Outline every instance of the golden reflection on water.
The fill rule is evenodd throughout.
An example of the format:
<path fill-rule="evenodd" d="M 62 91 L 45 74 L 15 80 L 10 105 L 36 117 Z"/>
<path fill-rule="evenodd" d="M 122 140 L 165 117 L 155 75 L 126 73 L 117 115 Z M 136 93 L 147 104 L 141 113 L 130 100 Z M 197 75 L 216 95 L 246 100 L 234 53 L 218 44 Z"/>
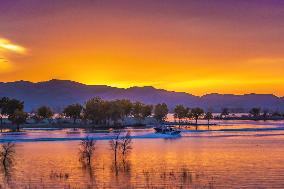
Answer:
<path fill-rule="evenodd" d="M 95 153 L 91 165 L 86 165 L 79 161 L 79 141 L 57 142 L 47 142 L 17 143 L 15 162 L 13 170 L 9 172 L 7 181 L 7 172 L 1 170 L 1 188 L 229 188 L 238 188 L 242 186 L 252 188 L 260 187 L 265 188 L 280 187 L 284 185 L 284 138 L 263 137 L 255 138 L 183 138 L 175 140 L 155 139 L 139 139 L 133 140 L 133 149 L 127 158 L 119 157 L 115 164 L 108 141 L 97 141 Z"/>

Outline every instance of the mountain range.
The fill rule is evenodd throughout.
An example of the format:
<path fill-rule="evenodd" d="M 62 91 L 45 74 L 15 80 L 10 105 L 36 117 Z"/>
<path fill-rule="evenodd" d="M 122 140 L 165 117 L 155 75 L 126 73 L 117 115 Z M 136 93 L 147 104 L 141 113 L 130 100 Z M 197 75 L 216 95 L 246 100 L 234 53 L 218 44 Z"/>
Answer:
<path fill-rule="evenodd" d="M 26 81 L 4 82 L 0 82 L 0 97 L 7 97 L 19 99 L 25 102 L 25 111 L 31 111 L 42 105 L 46 105 L 52 107 L 54 111 L 60 111 L 67 105 L 74 103 L 79 103 L 83 104 L 90 98 L 98 96 L 104 99 L 109 100 L 126 98 L 132 101 L 139 101 L 148 104 L 166 103 L 172 112 L 175 105 L 180 104 L 190 107 L 201 107 L 206 110 L 209 109 L 215 112 L 219 112 L 223 108 L 229 108 L 235 112 L 245 112 L 254 107 L 259 107 L 263 109 L 284 111 L 284 97 L 278 97 L 272 94 L 246 94 L 242 95 L 226 94 L 220 94 L 214 93 L 201 96 L 196 96 L 183 92 L 168 91 L 163 89 L 157 89 L 151 86 L 139 87 L 133 87 L 125 89 L 121 88 L 112 87 L 104 85 L 89 85 L 67 80 L 53 80 L 35 83 Z"/>

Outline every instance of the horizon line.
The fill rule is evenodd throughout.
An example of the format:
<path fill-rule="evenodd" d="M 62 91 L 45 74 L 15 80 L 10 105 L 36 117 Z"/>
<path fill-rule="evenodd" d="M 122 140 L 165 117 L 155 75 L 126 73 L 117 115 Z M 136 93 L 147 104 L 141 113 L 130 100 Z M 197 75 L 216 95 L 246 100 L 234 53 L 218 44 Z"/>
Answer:
<path fill-rule="evenodd" d="M 0 81 L 0 83 L 4 83 L 7 84 L 9 83 L 24 82 L 36 84 L 41 83 L 46 83 L 52 81 L 67 81 L 83 85 L 88 86 L 103 86 L 121 89 L 141 88 L 149 87 L 153 88 L 157 90 L 162 90 L 170 92 L 180 93 L 184 93 L 190 95 L 198 97 L 202 97 L 204 96 L 217 94 L 218 95 L 231 95 L 238 96 L 251 95 L 255 94 L 256 95 L 272 95 L 279 98 L 283 98 L 284 96 L 279 96 L 275 94 L 271 93 L 257 93 L 253 92 L 247 93 L 238 94 L 228 93 L 221 93 L 215 92 L 207 93 L 200 95 L 195 95 L 191 93 L 183 91 L 180 91 L 170 90 L 162 88 L 158 88 L 154 86 L 148 85 L 139 86 L 135 85 L 127 87 L 119 87 L 111 85 L 105 84 L 89 84 L 81 82 L 68 79 L 59 79 L 51 78 L 53 79 L 38 81 L 32 81 L 24 80 L 6 81 Z"/>

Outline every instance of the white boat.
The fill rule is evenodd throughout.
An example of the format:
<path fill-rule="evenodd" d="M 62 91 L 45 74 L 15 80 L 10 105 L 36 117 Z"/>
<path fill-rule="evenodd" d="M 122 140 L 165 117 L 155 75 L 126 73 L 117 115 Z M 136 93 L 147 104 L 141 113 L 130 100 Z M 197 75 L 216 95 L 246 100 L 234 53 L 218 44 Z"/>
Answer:
<path fill-rule="evenodd" d="M 156 127 L 154 128 L 156 132 L 157 133 L 164 134 L 175 135 L 179 135 L 181 131 L 174 129 L 170 127 L 164 126 L 159 126 L 161 127 Z"/>

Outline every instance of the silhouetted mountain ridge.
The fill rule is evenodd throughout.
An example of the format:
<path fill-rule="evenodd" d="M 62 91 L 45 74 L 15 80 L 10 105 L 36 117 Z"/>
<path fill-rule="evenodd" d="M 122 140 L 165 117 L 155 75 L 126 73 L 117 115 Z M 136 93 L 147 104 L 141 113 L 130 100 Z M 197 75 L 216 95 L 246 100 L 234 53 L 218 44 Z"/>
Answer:
<path fill-rule="evenodd" d="M 67 80 L 59 80 L 53 79 L 53 80 L 35 83 L 27 81 L 22 81 L 8 82 L 6 83 L 0 82 L 0 97 L 5 96 L 22 100 L 25 102 L 25 110 L 30 111 L 42 105 L 47 105 L 52 107 L 56 111 L 62 110 L 66 105 L 74 103 L 80 103 L 82 104 L 92 97 L 99 96 L 105 99 L 109 100 L 126 98 L 132 101 L 140 101 L 149 104 L 155 104 L 165 102 L 171 109 L 178 104 L 183 104 L 189 107 L 201 107 L 205 109 L 210 109 L 214 111 L 220 111 L 222 108 L 227 107 L 239 112 L 246 111 L 253 107 L 260 107 L 264 109 L 284 111 L 284 97 L 280 97 L 270 94 L 246 94 L 242 95 L 226 94 L 216 94 L 218 93 L 207 94 L 201 97 L 192 95 L 184 92 L 179 92 L 169 91 L 162 89 L 157 89 L 151 86 L 139 87 L 131 87 L 126 89 L 107 86 L 105 85 L 86 85 L 78 82 Z"/>

